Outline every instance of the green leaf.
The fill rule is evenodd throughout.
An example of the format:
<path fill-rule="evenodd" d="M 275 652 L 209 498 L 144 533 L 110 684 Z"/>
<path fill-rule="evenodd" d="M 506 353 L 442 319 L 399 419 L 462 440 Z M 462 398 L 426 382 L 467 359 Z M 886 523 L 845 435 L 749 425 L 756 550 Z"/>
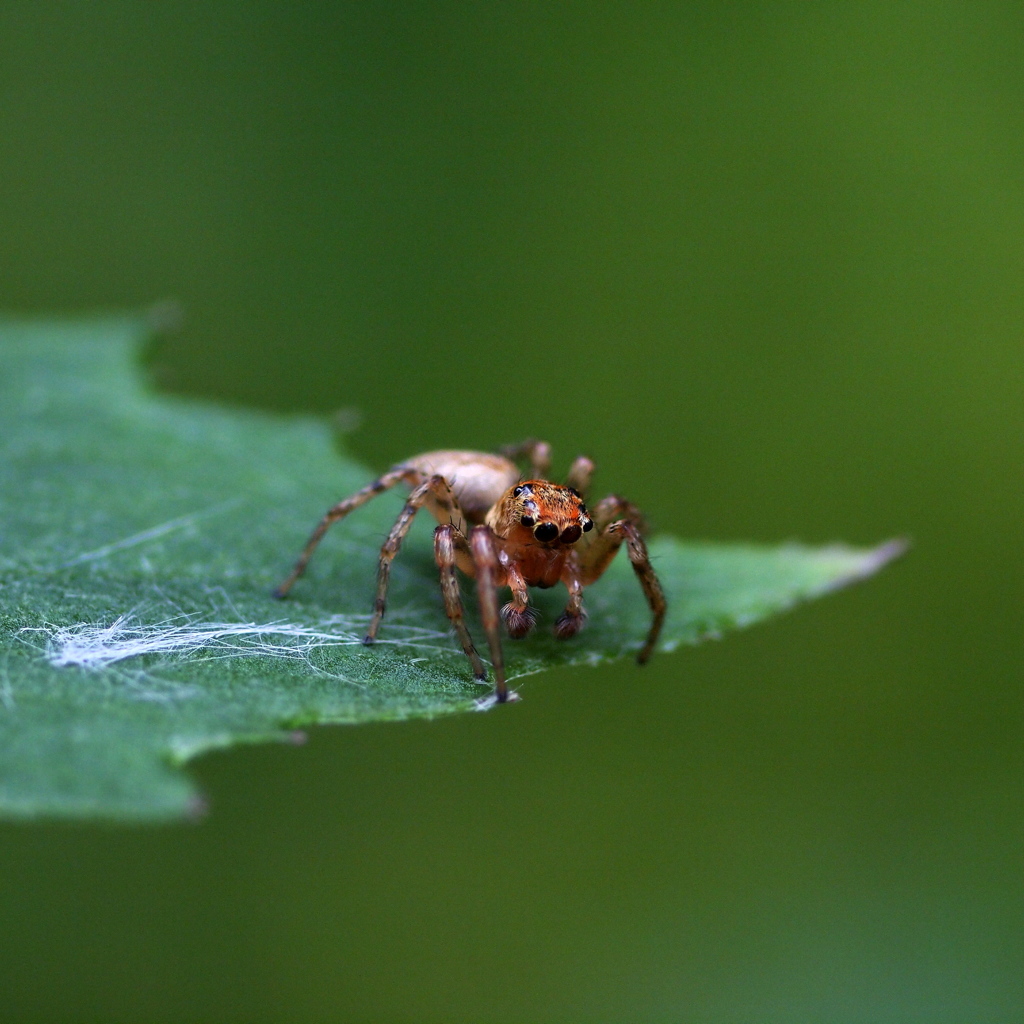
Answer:
<path fill-rule="evenodd" d="M 0 332 L 0 815 L 157 819 L 185 815 L 198 807 L 196 791 L 179 766 L 203 751 L 236 743 L 288 738 L 299 725 L 408 718 L 471 710 L 488 690 L 473 680 L 463 655 L 448 633 L 426 521 L 416 525 L 397 564 L 381 642 L 369 649 L 360 643 L 368 618 L 379 543 L 402 503 L 400 494 L 384 495 L 332 532 L 287 603 L 270 596 L 325 507 L 370 480 L 371 472 L 337 455 L 327 426 L 312 418 L 275 416 L 150 395 L 132 365 L 150 329 L 140 318 L 73 323 L 3 323 Z M 899 550 L 893 543 L 871 551 L 688 544 L 661 536 L 650 547 L 671 605 L 660 648 L 665 652 L 746 624 L 874 572 Z M 559 665 L 598 663 L 635 653 L 645 636 L 650 615 L 624 556 L 588 594 L 589 626 L 577 639 L 561 644 L 543 633 L 507 647 L 510 679 Z M 548 592 L 537 599 L 548 623 L 558 614 L 558 595 Z M 480 638 L 479 621 L 470 613 L 470 628 Z"/>

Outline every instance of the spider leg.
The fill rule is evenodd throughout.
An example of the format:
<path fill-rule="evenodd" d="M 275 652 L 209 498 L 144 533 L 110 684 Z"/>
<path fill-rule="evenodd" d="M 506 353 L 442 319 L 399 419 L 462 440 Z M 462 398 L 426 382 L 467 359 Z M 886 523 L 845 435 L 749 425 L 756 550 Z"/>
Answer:
<path fill-rule="evenodd" d="M 554 624 L 554 634 L 557 639 L 563 640 L 568 639 L 575 635 L 583 628 L 586 618 L 586 614 L 582 607 L 583 582 L 574 574 L 563 577 L 569 593 L 569 601 L 564 611 Z"/>
<path fill-rule="evenodd" d="M 531 631 L 536 621 L 536 614 L 529 606 L 528 588 L 519 571 L 513 565 L 506 568 L 507 578 L 507 585 L 511 588 L 513 600 L 502 607 L 500 613 L 509 636 L 514 639 L 521 639 Z"/>
<path fill-rule="evenodd" d="M 514 461 L 526 458 L 530 459 L 532 476 L 538 479 L 546 479 L 550 469 L 551 455 L 550 445 L 546 442 L 534 439 L 528 439 L 520 443 L 506 446 L 501 449 L 501 454 Z"/>
<path fill-rule="evenodd" d="M 642 665 L 646 663 L 654 649 L 664 621 L 667 606 L 660 583 L 651 565 L 646 545 L 636 525 L 629 520 L 621 520 L 610 525 L 608 530 L 625 536 L 628 556 L 652 612 L 652 621 L 646 642 L 637 656 L 637 662 Z"/>
<path fill-rule="evenodd" d="M 438 525 L 434 533 L 434 543 L 435 559 L 440 570 L 441 584 L 446 612 L 458 636 L 464 651 L 471 664 L 475 678 L 483 682 L 487 677 L 486 670 L 474 645 L 464 619 L 463 607 L 456 572 L 457 560 L 456 553 L 457 549 L 471 555 L 466 538 L 454 525 Z"/>
<path fill-rule="evenodd" d="M 615 556 L 623 541 L 623 537 L 608 529 L 612 524 L 621 519 L 627 519 L 642 525 L 642 516 L 639 509 L 627 501 L 615 495 L 609 495 L 601 500 L 590 512 L 595 528 L 575 544 L 577 569 L 583 585 L 588 586 L 600 578 Z"/>
<path fill-rule="evenodd" d="M 595 468 L 594 462 L 585 456 L 580 456 L 575 459 L 570 468 L 566 482 L 567 486 L 575 489 L 585 500 L 588 494 L 591 482 L 591 478 Z"/>
<path fill-rule="evenodd" d="M 273 592 L 274 597 L 282 599 L 286 596 L 294 583 L 301 576 L 317 546 L 331 525 L 340 520 L 375 497 L 404 480 L 413 484 L 418 477 L 413 470 L 395 468 L 384 474 L 378 479 L 337 504 L 327 511 L 310 536 L 291 573 Z"/>
<path fill-rule="evenodd" d="M 581 585 L 586 586 L 596 581 L 608 567 L 624 540 L 629 558 L 652 613 L 652 621 L 646 642 L 637 657 L 638 664 L 643 664 L 648 660 L 657 642 L 666 613 L 667 605 L 660 583 L 651 565 L 648 552 L 641 533 L 644 526 L 642 514 L 634 505 L 614 495 L 602 500 L 594 509 L 595 535 L 586 547 L 581 548 L 577 563 Z M 567 615 L 572 607 L 572 601 L 566 611 Z"/>
<path fill-rule="evenodd" d="M 504 665 L 499 626 L 499 616 L 496 589 L 501 568 L 493 532 L 486 526 L 475 526 L 470 532 L 470 546 L 476 570 L 477 587 L 483 625 L 487 636 L 495 677 L 495 698 L 498 703 L 507 702 L 509 697 L 505 677 Z"/>
<path fill-rule="evenodd" d="M 449 484 L 441 474 L 433 474 L 430 478 L 414 487 L 381 549 L 378 571 L 378 580 L 373 615 L 363 642 L 370 645 L 375 639 L 385 611 L 391 564 L 397 554 L 417 511 L 431 499 L 454 520 L 462 521 L 462 514 Z"/>

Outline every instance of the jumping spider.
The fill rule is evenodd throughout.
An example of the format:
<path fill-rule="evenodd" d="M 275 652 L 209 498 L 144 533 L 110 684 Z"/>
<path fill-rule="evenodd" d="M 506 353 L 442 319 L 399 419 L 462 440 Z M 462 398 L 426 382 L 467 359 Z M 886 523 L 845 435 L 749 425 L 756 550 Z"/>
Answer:
<path fill-rule="evenodd" d="M 601 577 L 623 542 L 654 617 L 646 641 L 636 660 L 643 665 L 654 649 L 666 612 L 666 602 L 642 538 L 643 520 L 636 506 L 612 494 L 589 511 L 584 501 L 595 465 L 582 455 L 573 462 L 565 485 L 547 481 L 551 450 L 545 442 L 528 441 L 493 454 L 453 450 L 425 453 L 396 465 L 377 480 L 330 508 L 313 532 L 291 573 L 273 593 L 283 599 L 302 572 L 330 525 L 401 481 L 413 488 L 381 551 L 375 604 L 365 643 L 374 642 L 385 610 L 390 568 L 417 511 L 425 506 L 439 522 L 434 532 L 434 553 L 440 572 L 445 608 L 478 680 L 486 680 L 486 670 L 465 624 L 456 568 L 476 579 L 481 612 L 495 674 L 495 701 L 509 700 L 498 622 L 500 616 L 510 637 L 520 639 L 534 627 L 535 614 L 529 606 L 528 587 L 550 588 L 560 581 L 568 588 L 569 603 L 554 625 L 554 636 L 564 640 L 573 636 L 585 625 L 581 591 Z M 497 587 L 510 587 L 513 599 L 498 611 Z M 533 477 L 523 481 L 515 460 L 529 459 Z"/>

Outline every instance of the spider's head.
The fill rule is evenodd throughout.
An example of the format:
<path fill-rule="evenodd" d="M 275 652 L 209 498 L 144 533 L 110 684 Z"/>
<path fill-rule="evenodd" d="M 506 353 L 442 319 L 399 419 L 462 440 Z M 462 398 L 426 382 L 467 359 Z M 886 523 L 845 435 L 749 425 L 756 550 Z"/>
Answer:
<path fill-rule="evenodd" d="M 579 493 L 571 487 L 540 480 L 529 480 L 508 490 L 495 507 L 494 522 L 490 524 L 502 536 L 522 544 L 538 544 L 549 547 L 573 544 L 595 526 Z"/>

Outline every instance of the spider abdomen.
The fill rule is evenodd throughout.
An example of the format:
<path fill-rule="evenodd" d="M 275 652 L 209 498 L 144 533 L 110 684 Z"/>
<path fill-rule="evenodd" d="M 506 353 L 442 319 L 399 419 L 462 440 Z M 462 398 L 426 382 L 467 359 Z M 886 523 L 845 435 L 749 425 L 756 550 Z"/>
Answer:
<path fill-rule="evenodd" d="M 424 481 L 437 474 L 445 478 L 467 520 L 474 525 L 482 523 L 488 511 L 495 503 L 519 479 L 519 471 L 515 463 L 502 456 L 481 452 L 454 450 L 440 450 L 419 455 L 395 467 L 414 469 Z M 429 509 L 442 524 L 448 521 L 443 512 L 428 502 Z"/>

